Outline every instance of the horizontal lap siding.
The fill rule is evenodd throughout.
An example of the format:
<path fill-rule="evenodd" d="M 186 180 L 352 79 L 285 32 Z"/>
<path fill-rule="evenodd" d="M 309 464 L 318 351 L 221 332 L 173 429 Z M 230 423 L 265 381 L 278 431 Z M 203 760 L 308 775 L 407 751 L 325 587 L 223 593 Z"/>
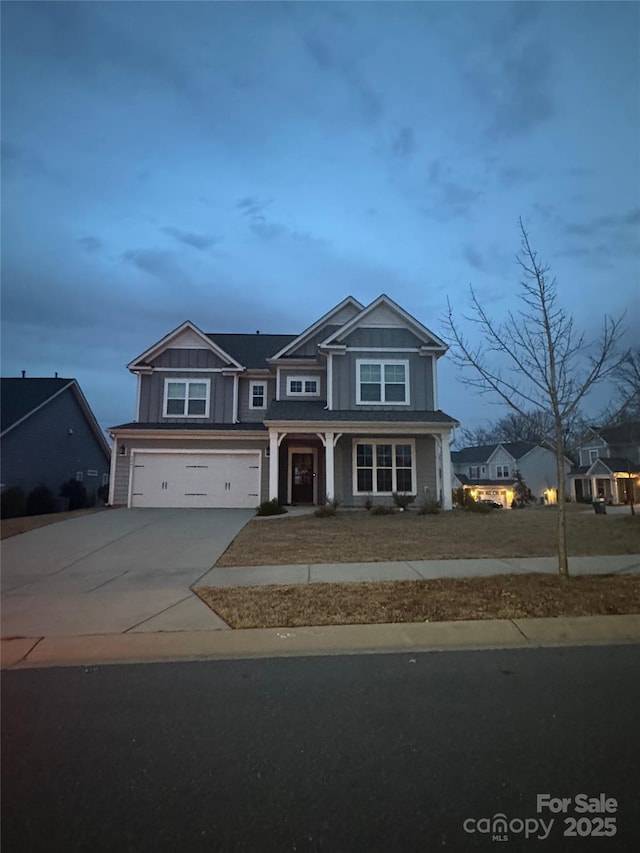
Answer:
<path fill-rule="evenodd" d="M 193 439 L 185 439 L 180 442 L 145 438 L 120 439 L 117 444 L 118 448 L 124 444 L 127 449 L 126 456 L 117 455 L 116 460 L 114 498 L 113 502 L 117 505 L 126 505 L 128 500 L 130 468 L 130 452 L 131 448 L 138 450 L 161 450 L 170 453 L 178 453 L 183 450 L 196 450 L 203 453 L 215 450 L 244 450 L 259 451 L 261 459 L 261 492 L 260 501 L 268 500 L 268 459 L 265 455 L 265 450 L 269 443 L 265 440 L 250 441 L 241 439 L 236 441 L 229 439 L 221 439 L 217 441 L 210 439 L 201 440 Z"/>

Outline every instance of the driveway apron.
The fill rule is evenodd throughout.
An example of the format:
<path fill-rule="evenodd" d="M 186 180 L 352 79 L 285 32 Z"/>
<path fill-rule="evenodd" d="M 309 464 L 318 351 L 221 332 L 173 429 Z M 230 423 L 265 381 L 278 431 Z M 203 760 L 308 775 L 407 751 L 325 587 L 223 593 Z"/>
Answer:
<path fill-rule="evenodd" d="M 79 517 L 6 539 L 2 543 L 2 637 L 62 636 L 158 630 L 208 630 L 227 627 L 189 591 L 190 586 L 209 570 L 253 514 L 252 510 L 186 509 L 116 509 Z"/>

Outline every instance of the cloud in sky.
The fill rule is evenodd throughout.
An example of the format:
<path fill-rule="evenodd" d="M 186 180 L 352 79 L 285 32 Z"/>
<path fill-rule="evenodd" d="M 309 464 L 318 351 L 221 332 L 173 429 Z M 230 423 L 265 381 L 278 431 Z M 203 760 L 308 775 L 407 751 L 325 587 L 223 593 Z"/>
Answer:
<path fill-rule="evenodd" d="M 3 105 L 2 177 L 3 181 L 3 361 L 6 374 L 77 374 L 103 425 L 129 420 L 135 397 L 124 364 L 187 317 L 208 331 L 298 332 L 350 292 L 365 303 L 384 290 L 435 331 L 447 296 L 461 304 L 471 279 L 499 310 L 514 307 L 519 215 L 530 225 L 536 249 L 554 265 L 565 302 L 589 328 L 598 325 L 603 293 L 615 293 L 615 305 L 637 315 L 638 202 L 640 133 L 640 66 L 636 42 L 640 13 L 638 4 L 551 4 L 11 3 L 3 7 L 2 49 Z M 464 422 L 483 420 L 484 407 L 449 380 L 440 382 L 440 405 Z"/>

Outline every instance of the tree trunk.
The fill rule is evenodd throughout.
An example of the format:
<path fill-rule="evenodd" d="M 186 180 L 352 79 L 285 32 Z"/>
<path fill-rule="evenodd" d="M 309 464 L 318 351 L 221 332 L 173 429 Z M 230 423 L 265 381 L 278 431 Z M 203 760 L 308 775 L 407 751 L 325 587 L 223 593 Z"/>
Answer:
<path fill-rule="evenodd" d="M 561 579 L 567 579 L 569 575 L 566 528 L 566 499 L 565 480 L 564 457 L 564 445 L 562 429 L 562 424 L 556 424 L 556 456 L 557 478 L 558 522 L 558 569 Z"/>

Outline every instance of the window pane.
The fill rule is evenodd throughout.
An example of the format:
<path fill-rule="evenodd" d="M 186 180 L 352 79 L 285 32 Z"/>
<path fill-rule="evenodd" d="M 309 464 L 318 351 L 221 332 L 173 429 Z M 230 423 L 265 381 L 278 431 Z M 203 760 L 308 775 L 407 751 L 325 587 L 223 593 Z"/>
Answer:
<path fill-rule="evenodd" d="M 404 383 L 405 379 L 405 365 L 386 364 L 385 367 L 385 382 Z"/>
<path fill-rule="evenodd" d="M 372 469 L 359 469 L 357 472 L 357 492 L 372 492 L 373 488 Z"/>
<path fill-rule="evenodd" d="M 381 368 L 379 364 L 360 364 L 360 382 L 365 383 L 380 382 L 381 378 Z"/>
<path fill-rule="evenodd" d="M 406 398 L 405 395 L 405 384 L 385 384 L 385 401 L 390 402 L 390 401 L 397 402 L 404 402 Z"/>
<path fill-rule="evenodd" d="M 292 380 L 290 384 L 290 393 L 302 393 L 302 381 L 296 380 Z"/>
<path fill-rule="evenodd" d="M 392 492 L 392 472 L 391 468 L 378 468 L 377 472 L 377 492 Z"/>
<path fill-rule="evenodd" d="M 188 409 L 188 415 L 204 415 L 206 411 L 206 400 L 189 400 Z"/>
<path fill-rule="evenodd" d="M 396 445 L 396 465 L 399 467 L 411 467 L 411 445 Z"/>
<path fill-rule="evenodd" d="M 167 399 L 167 415 L 184 415 L 184 399 Z"/>
<path fill-rule="evenodd" d="M 412 473 L 410 468 L 397 469 L 397 490 L 400 492 L 412 492 Z"/>
<path fill-rule="evenodd" d="M 317 393 L 317 384 L 316 380 L 310 380 L 305 382 L 305 393 L 313 393 L 313 394 Z"/>
<path fill-rule="evenodd" d="M 357 444 L 357 467 L 371 467 L 373 463 L 373 452 L 371 444 Z"/>
<path fill-rule="evenodd" d="M 377 458 L 377 467 L 387 467 L 391 468 L 392 464 L 392 445 L 383 445 L 381 444 L 376 446 Z"/>
<path fill-rule="evenodd" d="M 376 402 L 381 400 L 381 386 L 378 384 L 361 384 L 360 397 L 361 401 Z"/>
<path fill-rule="evenodd" d="M 185 383 L 179 383 L 169 382 L 168 385 L 168 391 L 167 395 L 169 399 L 185 398 L 186 388 Z"/>
<path fill-rule="evenodd" d="M 189 399 L 206 399 L 206 383 L 189 383 Z"/>

